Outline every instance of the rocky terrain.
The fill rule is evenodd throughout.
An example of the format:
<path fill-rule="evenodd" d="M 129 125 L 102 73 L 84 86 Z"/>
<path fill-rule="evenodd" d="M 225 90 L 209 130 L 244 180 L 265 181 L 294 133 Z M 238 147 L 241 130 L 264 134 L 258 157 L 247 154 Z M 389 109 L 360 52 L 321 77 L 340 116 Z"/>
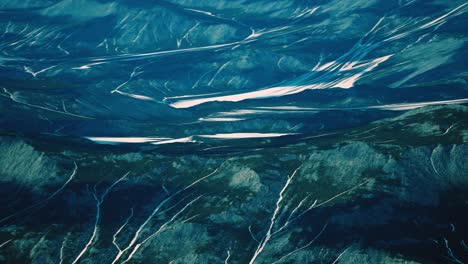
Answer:
<path fill-rule="evenodd" d="M 70 144 L 57 143 L 47 137 L 37 138 L 5 132 L 1 138 L 1 155 L 2 207 L 0 259 L 8 263 L 400 263 L 461 263 L 466 260 L 466 220 L 468 179 L 467 146 L 468 105 L 424 107 L 396 117 L 326 135 L 312 135 L 297 142 L 271 146 L 267 143 L 254 150 L 217 152 L 206 150 L 191 154 L 170 153 L 160 154 L 151 150 L 128 150 L 119 146 Z"/>
<path fill-rule="evenodd" d="M 467 45 L 468 3 L 463 0 L 215 0 L 0 0 L 0 263 L 74 264 L 97 263 L 250 263 L 466 263 L 468 259 L 468 161 L 468 90 Z"/>

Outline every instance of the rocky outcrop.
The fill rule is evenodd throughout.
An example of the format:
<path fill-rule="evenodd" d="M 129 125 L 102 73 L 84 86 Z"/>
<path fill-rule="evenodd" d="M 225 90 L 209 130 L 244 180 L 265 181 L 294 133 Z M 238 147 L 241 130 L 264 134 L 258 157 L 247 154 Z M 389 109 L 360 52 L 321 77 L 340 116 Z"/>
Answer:
<path fill-rule="evenodd" d="M 11 183 L 30 188 L 37 188 L 48 184 L 52 184 L 59 180 L 57 177 L 57 166 L 55 161 L 48 157 L 45 153 L 37 151 L 31 146 L 20 139 L 6 137 L 2 137 L 0 144 L 0 172 L 0 181 L 7 183 Z"/>

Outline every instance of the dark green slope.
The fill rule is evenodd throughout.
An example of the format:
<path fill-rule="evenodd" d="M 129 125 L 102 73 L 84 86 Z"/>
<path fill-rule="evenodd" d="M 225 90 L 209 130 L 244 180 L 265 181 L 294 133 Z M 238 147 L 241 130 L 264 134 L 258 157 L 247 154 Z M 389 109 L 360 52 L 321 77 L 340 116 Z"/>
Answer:
<path fill-rule="evenodd" d="M 397 117 L 326 135 L 311 135 L 283 144 L 279 140 L 272 148 L 267 144 L 256 150 L 221 152 L 199 151 L 182 155 L 162 154 L 156 150 L 139 151 L 126 148 L 74 143 L 64 144 L 62 138 L 55 143 L 50 138 L 30 137 L 4 133 L 0 142 L 0 165 L 1 185 L 0 260 L 5 263 L 61 263 L 116 263 L 173 263 L 253 263 L 333 263 L 336 259 L 341 263 L 460 263 L 466 260 L 466 239 L 468 172 L 466 157 L 468 153 L 467 105 L 427 107 L 407 112 Z"/>

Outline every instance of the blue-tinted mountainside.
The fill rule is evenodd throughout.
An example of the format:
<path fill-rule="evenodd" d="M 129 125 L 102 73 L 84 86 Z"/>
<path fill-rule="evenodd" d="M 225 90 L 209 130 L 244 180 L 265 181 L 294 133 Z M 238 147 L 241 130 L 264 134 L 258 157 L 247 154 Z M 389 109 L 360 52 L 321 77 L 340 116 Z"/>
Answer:
<path fill-rule="evenodd" d="M 65 0 L 61 1 L 3 1 L 1 5 L 1 105 L 4 113 L 0 120 L 2 127 L 33 133 L 50 133 L 88 137 L 152 137 L 187 142 L 191 136 L 239 133 L 301 134 L 352 126 L 389 115 L 388 111 L 406 110 L 440 101 L 457 103 L 467 101 L 465 49 L 468 4 L 463 1 L 168 1 L 111 1 Z M 359 118 L 354 118 L 357 112 L 333 112 L 334 118 L 322 117 L 332 110 L 359 108 Z"/>
<path fill-rule="evenodd" d="M 466 263 L 468 259 L 468 144 L 468 92 L 467 75 L 468 2 L 460 0 L 211 0 L 0 0 L 0 263 L 74 264 L 97 263 L 249 263 Z"/>

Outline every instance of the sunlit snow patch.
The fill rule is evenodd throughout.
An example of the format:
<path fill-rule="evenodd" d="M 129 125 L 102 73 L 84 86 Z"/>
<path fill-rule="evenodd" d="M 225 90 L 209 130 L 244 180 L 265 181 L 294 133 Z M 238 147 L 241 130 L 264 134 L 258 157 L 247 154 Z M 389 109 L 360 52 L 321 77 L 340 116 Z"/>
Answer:
<path fill-rule="evenodd" d="M 86 138 L 100 144 L 112 144 L 131 143 L 144 143 L 168 140 L 169 138 L 146 137 L 145 137 L 84 137 Z"/>
<path fill-rule="evenodd" d="M 285 136 L 289 135 L 293 135 L 295 134 L 287 133 L 226 133 L 222 134 L 206 135 L 201 135 L 199 136 L 203 138 L 220 139 L 238 139 L 257 138 L 268 138 Z"/>

